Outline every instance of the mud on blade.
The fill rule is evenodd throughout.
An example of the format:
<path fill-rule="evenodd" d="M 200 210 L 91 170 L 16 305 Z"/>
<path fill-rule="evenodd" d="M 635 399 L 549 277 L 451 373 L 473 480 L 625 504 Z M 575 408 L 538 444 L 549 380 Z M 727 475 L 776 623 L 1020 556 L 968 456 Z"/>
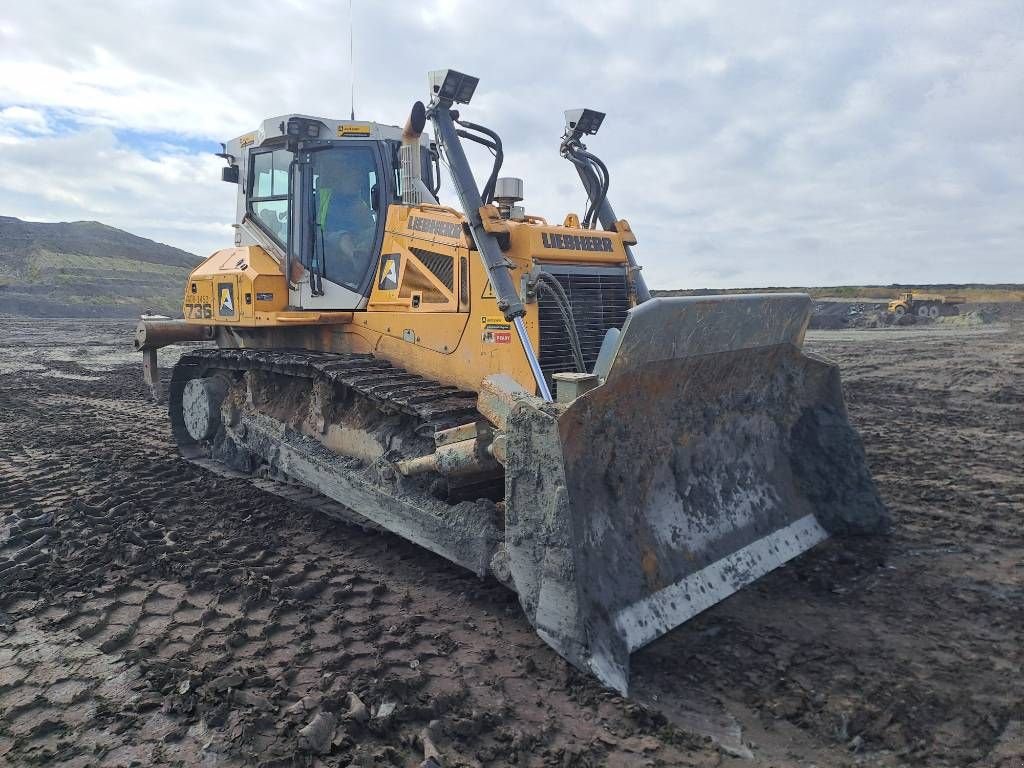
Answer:
<path fill-rule="evenodd" d="M 803 294 L 656 299 L 631 309 L 604 384 L 577 399 L 561 414 L 533 399 L 522 401 L 510 417 L 507 474 L 506 544 L 513 578 L 525 610 L 541 636 L 560 653 L 623 694 L 628 690 L 629 654 L 834 533 L 878 532 L 886 527 L 887 515 L 868 470 L 859 438 L 847 420 L 837 367 L 800 351 L 810 312 L 810 299 Z"/>

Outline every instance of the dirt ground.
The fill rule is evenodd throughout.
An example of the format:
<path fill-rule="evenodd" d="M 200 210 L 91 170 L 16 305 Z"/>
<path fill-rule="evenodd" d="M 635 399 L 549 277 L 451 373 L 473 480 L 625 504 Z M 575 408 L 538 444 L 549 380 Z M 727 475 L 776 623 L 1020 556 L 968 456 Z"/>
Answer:
<path fill-rule="evenodd" d="M 392 536 L 346 526 L 241 481 L 211 477 L 175 457 L 163 409 L 146 401 L 130 346 L 132 325 L 88 321 L 0 320 L 0 735 L 0 765 L 415 766 L 423 759 L 418 735 L 430 721 L 445 765 L 648 766 L 1021 766 L 1024 748 L 1024 324 L 811 332 L 807 348 L 841 363 L 850 411 L 895 524 L 884 539 L 826 542 L 633 656 L 635 695 L 624 700 L 569 667 L 535 636 L 512 595 Z"/>

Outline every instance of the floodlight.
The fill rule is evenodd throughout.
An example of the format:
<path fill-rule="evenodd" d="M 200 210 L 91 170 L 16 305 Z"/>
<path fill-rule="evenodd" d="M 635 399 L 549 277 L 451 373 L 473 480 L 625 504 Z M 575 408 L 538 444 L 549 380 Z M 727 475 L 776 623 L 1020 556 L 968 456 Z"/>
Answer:
<path fill-rule="evenodd" d="M 442 101 L 466 104 L 470 102 L 479 81 L 477 78 L 450 69 L 433 71 L 429 75 L 429 81 L 432 97 Z"/>
<path fill-rule="evenodd" d="M 299 117 L 291 117 L 287 122 L 286 131 L 286 135 L 292 138 L 318 138 L 320 133 L 321 125 L 319 121 L 311 120 Z"/>
<path fill-rule="evenodd" d="M 578 135 L 584 134 L 588 134 L 592 135 L 597 133 L 605 117 L 605 113 L 594 110 L 583 108 L 585 109 L 565 110 L 566 128 L 566 133 L 574 133 Z"/>

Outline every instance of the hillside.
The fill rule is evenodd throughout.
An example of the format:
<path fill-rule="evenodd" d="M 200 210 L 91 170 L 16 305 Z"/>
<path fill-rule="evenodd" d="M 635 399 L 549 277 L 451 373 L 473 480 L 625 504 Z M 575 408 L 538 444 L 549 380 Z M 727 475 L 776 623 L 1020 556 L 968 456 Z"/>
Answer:
<path fill-rule="evenodd" d="M 36 223 L 0 216 L 0 314 L 40 317 L 134 317 L 147 310 L 179 316 L 182 288 L 190 270 L 200 259 L 191 253 L 96 222 Z"/>

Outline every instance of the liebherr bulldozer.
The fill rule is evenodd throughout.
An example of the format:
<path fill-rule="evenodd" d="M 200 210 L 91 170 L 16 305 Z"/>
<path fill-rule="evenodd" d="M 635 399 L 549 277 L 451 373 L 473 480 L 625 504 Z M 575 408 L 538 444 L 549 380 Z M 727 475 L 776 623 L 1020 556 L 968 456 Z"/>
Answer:
<path fill-rule="evenodd" d="M 224 144 L 224 179 L 238 186 L 234 245 L 211 255 L 191 273 L 185 288 L 183 323 L 141 323 L 136 346 L 147 352 L 177 340 L 211 338 L 216 345 L 187 350 L 173 369 L 168 398 L 173 434 L 184 457 L 213 471 L 251 476 L 267 487 L 304 488 L 362 521 L 398 534 L 483 577 L 490 575 L 513 589 L 537 633 L 564 658 L 625 695 L 631 653 L 833 534 L 868 533 L 884 530 L 888 519 L 867 466 L 861 442 L 847 420 L 837 366 L 800 351 L 811 312 L 807 295 L 791 294 L 652 298 L 633 254 L 638 239 L 608 201 L 610 171 L 582 142 L 597 133 L 605 115 L 590 109 L 568 110 L 559 153 L 574 166 L 586 194 L 586 210 L 554 224 L 524 210 L 522 180 L 500 176 L 504 147 L 497 132 L 463 118 L 478 81 L 451 69 L 429 73 L 430 103 L 416 103 L 403 127 L 292 114 L 265 120 L 258 129 Z M 481 188 L 466 159 L 465 143 L 481 145 L 495 157 Z M 441 165 L 447 165 L 457 207 L 441 204 Z"/>

